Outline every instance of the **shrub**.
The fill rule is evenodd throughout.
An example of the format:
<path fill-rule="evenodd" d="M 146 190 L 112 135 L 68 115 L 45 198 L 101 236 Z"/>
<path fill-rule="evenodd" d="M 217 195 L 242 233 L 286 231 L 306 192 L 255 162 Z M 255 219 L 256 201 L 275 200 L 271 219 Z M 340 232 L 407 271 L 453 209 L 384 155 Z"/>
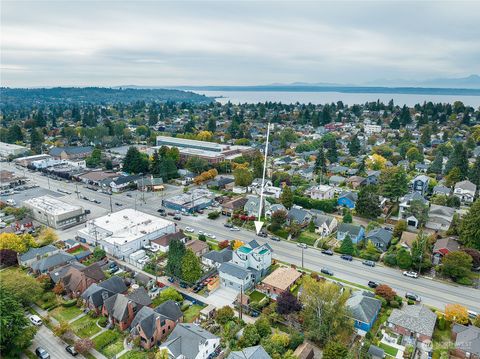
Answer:
<path fill-rule="evenodd" d="M 458 284 L 465 285 L 469 286 L 473 284 L 473 282 L 470 278 L 466 277 L 461 277 L 463 278 L 460 278 L 456 281 Z"/>
<path fill-rule="evenodd" d="M 93 344 L 92 340 L 91 340 L 87 338 L 83 339 L 79 339 L 77 342 L 76 340 L 74 347 L 76 351 L 82 354 L 87 352 L 91 349 L 93 348 Z"/>
<path fill-rule="evenodd" d="M 414 305 L 415 303 L 413 300 L 409 299 L 407 303 L 409 305 Z"/>
<path fill-rule="evenodd" d="M 396 255 L 392 253 L 390 254 L 385 255 L 383 260 L 385 264 L 392 267 L 397 265 Z"/>
<path fill-rule="evenodd" d="M 445 330 L 446 326 L 446 321 L 444 317 L 442 316 L 441 316 L 438 321 L 438 328 L 441 330 Z"/>
<path fill-rule="evenodd" d="M 62 306 L 65 307 L 72 307 L 76 305 L 77 303 L 77 299 L 72 299 L 62 303 Z"/>
<path fill-rule="evenodd" d="M 103 317 L 103 316 L 98 319 L 98 324 L 102 327 L 106 327 L 106 326 L 108 322 L 108 321 L 107 317 Z"/>
<path fill-rule="evenodd" d="M 94 311 L 90 311 L 89 313 L 88 311 L 88 315 L 92 318 L 97 318 L 98 316 L 98 314 Z"/>
<path fill-rule="evenodd" d="M 218 211 L 213 211 L 208 214 L 208 218 L 214 220 L 212 219 L 216 219 L 220 216 L 220 212 Z"/>
<path fill-rule="evenodd" d="M 400 306 L 400 305 L 397 301 L 393 300 L 391 301 L 390 301 L 389 305 L 391 306 L 389 307 L 395 308 L 399 308 Z"/>

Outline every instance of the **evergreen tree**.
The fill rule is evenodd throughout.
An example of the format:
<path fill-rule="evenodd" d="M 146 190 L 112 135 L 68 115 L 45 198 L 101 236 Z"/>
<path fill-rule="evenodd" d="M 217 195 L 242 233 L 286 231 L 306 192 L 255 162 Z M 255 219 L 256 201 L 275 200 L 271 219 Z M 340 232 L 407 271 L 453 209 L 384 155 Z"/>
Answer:
<path fill-rule="evenodd" d="M 293 203 L 293 193 L 288 185 L 285 185 L 283 188 L 280 198 L 281 203 L 285 206 L 285 208 L 289 209 L 292 207 Z"/>
<path fill-rule="evenodd" d="M 361 187 L 356 204 L 356 209 L 357 213 L 364 217 L 371 218 L 378 218 L 381 214 L 380 204 L 380 200 L 378 195 L 374 186 L 369 185 Z"/>
<path fill-rule="evenodd" d="M 42 153 L 42 145 L 44 141 L 44 137 L 42 132 L 38 129 L 33 128 L 31 132 L 30 145 L 31 150 L 36 154 L 38 154 Z"/>
<path fill-rule="evenodd" d="M 329 148 L 326 155 L 327 159 L 331 162 L 329 163 L 334 163 L 338 161 L 338 154 L 336 144 L 334 143 L 333 147 Z"/>
<path fill-rule="evenodd" d="M 380 176 L 380 183 L 381 189 L 383 196 L 387 197 L 392 201 L 397 202 L 399 198 L 404 195 L 408 192 L 408 179 L 406 174 L 402 167 L 391 167 L 383 170 Z"/>
<path fill-rule="evenodd" d="M 193 283 L 197 281 L 202 275 L 202 271 L 200 263 L 198 258 L 195 254 L 191 249 L 187 249 L 182 259 L 182 279 L 188 283 Z"/>
<path fill-rule="evenodd" d="M 348 148 L 351 156 L 356 156 L 359 154 L 361 147 L 361 145 L 357 135 L 354 135 L 350 142 L 349 141 Z"/>
<path fill-rule="evenodd" d="M 185 245 L 181 241 L 177 239 L 173 239 L 169 244 L 169 249 L 167 257 L 166 273 L 173 276 L 178 278 L 182 278 L 183 261 L 186 251 Z"/>
<path fill-rule="evenodd" d="M 323 352 L 323 358 L 326 359 L 345 359 L 349 358 L 349 354 L 348 350 L 346 346 L 340 342 L 336 341 L 331 341 L 327 343 Z"/>
<path fill-rule="evenodd" d="M 25 139 L 24 138 L 21 127 L 18 124 L 14 124 L 8 127 L 6 139 L 8 143 L 14 143 L 18 141 L 22 141 Z"/>
<path fill-rule="evenodd" d="M 428 170 L 429 173 L 441 174 L 442 173 L 443 165 L 443 154 L 440 152 L 442 151 L 437 151 L 436 155 L 430 166 Z"/>
<path fill-rule="evenodd" d="M 351 237 L 347 234 L 342 242 L 339 251 L 340 249 L 340 253 L 344 254 L 353 255 L 355 252 L 355 250 Z"/>
<path fill-rule="evenodd" d="M 477 186 L 477 188 L 480 187 L 480 156 L 478 156 L 475 161 L 469 172 L 469 177 L 468 175 L 469 180 Z"/>
<path fill-rule="evenodd" d="M 322 149 L 324 148 L 320 148 L 317 154 L 317 155 L 314 167 L 314 172 L 317 174 L 325 174 L 327 169 L 326 159 L 324 150 Z"/>
<path fill-rule="evenodd" d="M 148 172 L 149 165 L 148 161 L 148 157 L 144 154 L 139 152 L 137 148 L 132 145 L 128 150 L 123 162 L 123 171 L 134 174 L 144 173 Z"/>
<path fill-rule="evenodd" d="M 480 219 L 480 199 L 477 199 L 470 208 L 468 212 L 463 219 L 461 223 L 460 230 L 460 239 L 466 248 L 472 248 L 480 250 L 480 225 L 479 227 Z"/>
<path fill-rule="evenodd" d="M 213 134 L 215 134 L 216 130 L 217 127 L 215 118 L 214 117 L 210 117 L 207 124 L 207 130 L 211 132 Z"/>
<path fill-rule="evenodd" d="M 468 175 L 468 158 L 467 151 L 465 147 L 461 142 L 457 142 L 454 147 L 454 149 L 450 156 L 448 160 L 445 168 L 445 172 L 448 173 L 455 167 L 458 167 L 460 174 L 460 180 L 465 179 Z"/>

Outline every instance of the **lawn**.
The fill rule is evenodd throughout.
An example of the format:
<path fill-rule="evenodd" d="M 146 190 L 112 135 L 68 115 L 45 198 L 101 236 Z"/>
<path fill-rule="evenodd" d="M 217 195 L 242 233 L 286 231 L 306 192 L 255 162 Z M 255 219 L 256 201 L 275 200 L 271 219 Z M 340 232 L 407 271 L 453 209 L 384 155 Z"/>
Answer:
<path fill-rule="evenodd" d="M 289 234 L 287 230 L 281 229 L 280 229 L 276 231 L 272 231 L 272 233 L 279 237 L 286 239 L 287 239 Z"/>
<path fill-rule="evenodd" d="M 148 353 L 136 350 L 131 350 L 133 351 L 129 351 L 120 357 L 120 359 L 145 359 L 147 354 Z"/>
<path fill-rule="evenodd" d="M 446 323 L 445 330 L 440 330 L 436 325 L 433 335 L 433 352 L 432 359 L 439 359 L 443 353 L 448 353 L 449 349 L 453 347 L 453 343 L 450 335 L 451 331 L 451 327 L 449 323 Z"/>
<path fill-rule="evenodd" d="M 123 350 L 124 346 L 123 347 L 124 335 L 116 330 L 107 330 L 93 339 L 94 346 L 96 350 L 97 350 L 108 358 L 114 358 L 119 352 Z"/>
<path fill-rule="evenodd" d="M 317 234 L 308 232 L 309 231 L 305 231 L 301 233 L 297 240 L 297 242 L 302 243 L 313 246 L 317 239 L 319 238 Z"/>
<path fill-rule="evenodd" d="M 50 315 L 59 321 L 69 321 L 80 315 L 82 312 L 77 306 L 67 307 L 60 306 L 50 311 Z"/>
<path fill-rule="evenodd" d="M 183 312 L 184 318 L 184 322 L 192 323 L 199 315 L 201 310 L 205 307 L 197 304 L 192 304 L 188 309 Z"/>
<path fill-rule="evenodd" d="M 380 343 L 379 346 L 379 347 L 383 349 L 387 355 L 389 355 L 393 357 L 395 357 L 398 351 L 398 349 L 392 347 L 384 343 Z"/>
<path fill-rule="evenodd" d="M 255 290 L 249 295 L 250 299 L 252 302 L 256 302 L 258 303 L 266 297 L 266 295 L 260 292 Z"/>
<path fill-rule="evenodd" d="M 87 315 L 71 323 L 72 329 L 76 335 L 82 338 L 88 338 L 99 332 L 101 329 L 96 324 L 97 319 L 94 319 Z"/>

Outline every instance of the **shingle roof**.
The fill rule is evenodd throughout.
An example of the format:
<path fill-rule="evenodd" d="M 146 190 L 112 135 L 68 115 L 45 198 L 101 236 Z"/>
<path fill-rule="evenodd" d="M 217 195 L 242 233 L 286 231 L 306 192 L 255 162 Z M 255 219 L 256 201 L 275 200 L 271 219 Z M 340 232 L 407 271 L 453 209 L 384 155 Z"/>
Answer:
<path fill-rule="evenodd" d="M 475 192 L 476 190 L 476 185 L 470 181 L 466 180 L 459 182 L 455 184 L 455 188 L 460 188 L 466 190 L 472 191 Z"/>
<path fill-rule="evenodd" d="M 340 232 L 348 232 L 351 236 L 356 237 L 360 232 L 362 228 L 363 227 L 352 224 L 345 223 L 341 223 L 338 228 L 337 231 Z"/>
<path fill-rule="evenodd" d="M 195 359 L 199 352 L 199 345 L 203 344 L 206 340 L 213 339 L 218 339 L 218 337 L 198 326 L 193 324 L 179 323 L 169 336 L 166 342 L 160 347 L 166 347 L 173 355 L 176 358 L 182 355 L 187 359 Z"/>
<path fill-rule="evenodd" d="M 154 311 L 174 321 L 176 321 L 182 317 L 183 317 L 183 313 L 180 309 L 178 304 L 172 300 L 167 300 L 167 301 L 161 304 L 154 309 Z"/>
<path fill-rule="evenodd" d="M 480 357 L 480 328 L 470 325 L 463 330 L 458 332 L 455 343 L 455 347 L 469 353 L 475 354 Z"/>
<path fill-rule="evenodd" d="M 217 263 L 221 263 L 228 262 L 232 260 L 233 251 L 229 248 L 225 248 L 220 251 L 215 251 L 213 250 L 203 255 L 203 257 Z"/>
<path fill-rule="evenodd" d="M 231 352 L 227 359 L 272 359 L 261 345 L 256 345 L 258 346 L 248 347 L 243 349 L 239 351 L 237 351 Z"/>
<path fill-rule="evenodd" d="M 36 271 L 44 271 L 56 266 L 59 266 L 65 264 L 74 260 L 74 256 L 67 253 L 60 252 L 39 260 L 32 263 L 31 268 Z"/>
<path fill-rule="evenodd" d="M 391 323 L 400 326 L 409 330 L 412 332 L 419 333 L 431 337 L 433 333 L 437 317 L 429 308 L 423 305 L 409 305 L 401 310 L 397 309 L 393 310 L 388 320 Z"/>
<path fill-rule="evenodd" d="M 223 262 L 219 268 L 219 272 L 222 273 L 222 272 L 237 278 L 241 279 L 245 279 L 250 273 L 249 271 L 244 268 L 232 263 L 228 262 L 224 263 Z"/>
<path fill-rule="evenodd" d="M 58 251 L 58 248 L 52 245 L 47 245 L 42 247 L 36 248 L 31 248 L 26 252 L 20 256 L 20 261 L 25 261 L 29 260 L 34 259 L 38 256 L 42 257 L 46 254 L 56 251 Z"/>
<path fill-rule="evenodd" d="M 96 284 L 93 284 L 87 288 L 81 296 L 83 300 L 88 300 L 97 308 L 103 305 L 105 299 L 117 294 L 107 289 L 103 288 Z"/>
<path fill-rule="evenodd" d="M 356 292 L 347 300 L 346 304 L 350 312 L 351 317 L 356 320 L 360 321 L 364 323 L 371 323 L 381 308 L 381 301 L 371 296 L 365 295 L 361 292 Z"/>
<path fill-rule="evenodd" d="M 108 279 L 98 284 L 99 286 L 108 290 L 115 293 L 124 293 L 127 289 L 127 288 L 123 279 L 117 276 L 113 276 Z"/>
<path fill-rule="evenodd" d="M 392 236 L 392 232 L 387 230 L 383 228 L 375 228 L 368 233 L 366 237 L 367 239 L 371 239 L 374 238 L 382 242 L 387 245 L 390 243 Z"/>
<path fill-rule="evenodd" d="M 140 287 L 135 290 L 127 295 L 129 299 L 130 299 L 135 302 L 145 306 L 148 306 L 152 304 L 152 301 L 147 292 L 145 288 L 141 287 Z"/>

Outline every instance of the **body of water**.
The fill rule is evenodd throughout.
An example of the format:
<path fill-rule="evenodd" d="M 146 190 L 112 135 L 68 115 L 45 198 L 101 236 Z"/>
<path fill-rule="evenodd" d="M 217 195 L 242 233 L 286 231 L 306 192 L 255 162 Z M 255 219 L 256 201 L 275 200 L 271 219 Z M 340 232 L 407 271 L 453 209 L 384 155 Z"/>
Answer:
<path fill-rule="evenodd" d="M 273 102 L 280 102 L 289 104 L 298 102 L 303 103 L 323 104 L 341 101 L 345 104 L 351 105 L 356 104 L 362 104 L 379 100 L 386 104 L 392 99 L 396 105 L 404 106 L 404 104 L 411 107 L 416 104 L 430 101 L 434 103 L 452 103 L 456 101 L 461 101 L 466 105 L 476 108 L 480 107 L 480 96 L 460 95 L 419 94 L 373 93 L 354 93 L 332 92 L 300 92 L 278 91 L 208 91 L 196 90 L 193 92 L 216 98 L 218 102 L 223 104 L 229 101 L 236 104 L 243 103 L 254 103 L 270 101 Z"/>

